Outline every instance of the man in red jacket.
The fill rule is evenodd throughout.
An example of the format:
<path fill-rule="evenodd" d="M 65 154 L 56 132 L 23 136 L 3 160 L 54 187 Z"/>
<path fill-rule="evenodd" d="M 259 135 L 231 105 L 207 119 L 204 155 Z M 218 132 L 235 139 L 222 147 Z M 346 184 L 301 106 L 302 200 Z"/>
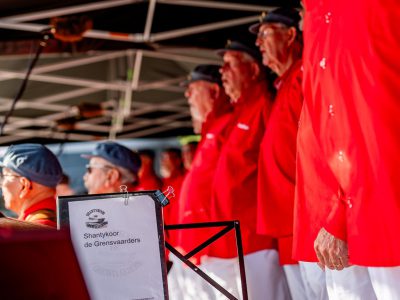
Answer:
<path fill-rule="evenodd" d="M 281 264 L 285 272 L 291 294 L 293 299 L 307 299 L 306 293 L 298 263 L 292 259 L 293 218 L 294 204 L 294 194 L 296 170 L 296 146 L 298 123 L 303 102 L 302 85 L 302 63 L 301 59 L 302 51 L 302 35 L 299 29 L 300 16 L 297 10 L 292 8 L 279 8 L 261 16 L 260 22 L 251 26 L 249 31 L 258 36 L 256 41 L 263 58 L 263 63 L 279 76 L 275 82 L 277 93 L 264 136 L 261 143 L 258 174 L 258 186 L 257 229 L 258 233 L 268 235 L 278 239 L 278 250 Z"/>
<path fill-rule="evenodd" d="M 202 129 L 201 140 L 197 147 L 196 153 L 190 168 L 187 173 L 182 184 L 180 196 L 180 223 L 188 223 L 207 222 L 211 221 L 210 210 L 212 184 L 216 165 L 224 138 L 226 134 L 231 111 L 231 106 L 222 86 L 221 76 L 218 65 L 198 65 L 190 74 L 185 83 L 186 87 L 185 96 L 193 110 L 198 111 L 197 118 L 202 121 L 200 125 Z M 208 284 L 193 272 L 184 272 L 185 276 L 184 285 L 185 299 L 202 299 L 207 300 L 211 298 L 212 292 Z M 212 235 L 207 229 L 203 229 L 183 230 L 179 231 L 179 245 L 186 254 Z M 202 268 L 201 257 L 207 253 L 207 248 L 191 259 Z"/>
<path fill-rule="evenodd" d="M 257 205 L 257 186 L 258 164 L 260 145 L 266 126 L 271 104 L 271 96 L 268 90 L 268 80 L 257 49 L 234 41 L 227 44 L 226 48 L 218 51 L 223 58 L 224 63 L 221 69 L 222 80 L 225 91 L 231 99 L 234 109 L 230 132 L 222 147 L 215 173 L 212 194 L 212 200 L 211 213 L 214 220 L 239 220 L 241 231 L 248 289 L 250 299 L 285 299 L 290 296 L 283 271 L 279 263 L 276 242 L 270 237 L 256 233 Z M 212 275 L 225 281 L 228 290 L 239 292 L 241 288 L 236 286 L 237 279 L 235 269 L 237 257 L 234 234 L 222 238 L 210 251 L 210 264 L 207 269 L 212 271 Z"/>
<path fill-rule="evenodd" d="M 6 208 L 11 210 L 17 214 L 19 220 L 56 227 L 57 218 L 56 215 L 56 187 L 62 178 L 62 170 L 59 162 L 55 155 L 45 146 L 38 144 L 21 144 L 11 146 L 8 148 L 1 163 L 3 169 L 1 177 L 1 186 Z"/>
<path fill-rule="evenodd" d="M 186 175 L 182 185 L 181 194 L 181 204 L 180 223 L 211 222 L 210 209 L 212 184 L 216 166 L 223 141 L 227 134 L 232 109 L 229 100 L 222 86 L 221 76 L 219 72 L 220 65 L 199 65 L 190 74 L 185 95 L 190 105 L 196 106 L 202 121 L 202 138 L 199 145 L 191 168 Z M 196 246 L 209 237 L 207 233 L 209 231 L 204 230 L 183 230 L 180 234 L 180 244 L 185 252 L 193 250 Z M 194 258 L 195 263 L 200 263 L 200 255 Z"/>
<path fill-rule="evenodd" d="M 318 258 L 320 265 L 326 268 L 328 292 L 331 297 L 351 299 L 397 299 L 400 294 L 398 279 L 400 275 L 400 241 L 397 234 L 400 227 L 399 189 L 398 182 L 400 163 L 396 153 L 400 146 L 399 134 L 400 129 L 398 100 L 400 96 L 398 87 L 400 66 L 397 56 L 400 49 L 400 33 L 393 29 L 400 17 L 397 1 L 343 1 L 327 2 L 323 5 L 306 0 L 304 67 L 304 86 L 305 104 L 299 134 L 299 176 L 304 184 L 299 186 L 295 225 L 295 254 L 298 258 L 312 260 Z M 309 147 L 309 140 L 320 149 L 319 154 L 316 158 Z M 318 177 L 310 177 L 310 173 L 319 170 Z M 316 256 L 312 251 L 314 238 Z"/>
<path fill-rule="evenodd" d="M 170 185 L 174 190 L 174 197 L 170 199 L 170 202 L 168 206 L 164 207 L 163 211 L 164 213 L 164 221 L 166 225 L 171 225 L 179 223 L 180 203 L 180 192 L 185 173 L 181 154 L 181 150 L 177 148 L 168 148 L 162 150 L 160 157 L 160 172 L 163 177 L 163 183 L 162 190 L 165 191 Z M 175 230 L 168 231 L 167 240 L 170 244 L 174 246 L 178 246 L 178 232 Z"/>

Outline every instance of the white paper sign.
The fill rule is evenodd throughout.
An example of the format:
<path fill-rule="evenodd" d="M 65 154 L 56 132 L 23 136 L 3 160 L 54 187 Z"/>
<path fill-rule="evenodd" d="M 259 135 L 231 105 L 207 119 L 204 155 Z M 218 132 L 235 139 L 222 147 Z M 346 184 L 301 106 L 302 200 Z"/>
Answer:
<path fill-rule="evenodd" d="M 82 201 L 72 201 L 68 203 L 69 209 L 69 219 L 72 241 L 76 252 L 92 299 L 107 299 L 153 300 L 164 299 L 164 292 L 156 214 L 154 201 L 148 194 L 129 197 L 129 205 L 124 205 L 124 197 Z"/>

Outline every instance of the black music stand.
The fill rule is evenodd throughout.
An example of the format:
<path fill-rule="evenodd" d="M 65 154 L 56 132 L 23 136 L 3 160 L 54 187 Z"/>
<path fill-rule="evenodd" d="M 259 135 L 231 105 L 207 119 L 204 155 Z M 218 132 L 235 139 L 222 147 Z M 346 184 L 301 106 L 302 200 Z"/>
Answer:
<path fill-rule="evenodd" d="M 240 225 L 239 221 L 224 221 L 222 222 L 215 222 L 197 223 L 173 225 L 164 225 L 165 230 L 180 230 L 200 228 L 204 228 L 223 227 L 220 231 L 212 236 L 185 255 L 183 255 L 166 241 L 166 248 L 201 277 L 230 300 L 239 300 L 235 297 L 198 267 L 189 260 L 189 259 L 220 238 L 232 230 L 235 230 L 237 252 L 238 254 L 243 300 L 248 300 L 247 288 L 243 255 L 243 250 L 240 229 Z"/>

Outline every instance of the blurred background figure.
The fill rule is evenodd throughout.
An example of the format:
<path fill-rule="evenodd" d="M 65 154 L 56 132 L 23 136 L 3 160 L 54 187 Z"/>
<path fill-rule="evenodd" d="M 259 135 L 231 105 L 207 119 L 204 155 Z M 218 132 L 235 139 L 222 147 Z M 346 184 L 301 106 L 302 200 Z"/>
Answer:
<path fill-rule="evenodd" d="M 155 155 L 155 151 L 148 149 L 138 151 L 142 164 L 138 174 L 139 176 L 139 185 L 137 190 L 162 190 L 162 182 L 156 173 L 154 169 Z"/>
<path fill-rule="evenodd" d="M 198 144 L 198 142 L 194 141 L 187 143 L 182 146 L 182 156 L 184 167 L 186 171 L 189 171 L 191 168 L 192 163 L 195 156 Z"/>
<path fill-rule="evenodd" d="M 56 195 L 59 196 L 66 196 L 73 195 L 75 194 L 74 190 L 70 187 L 70 180 L 68 175 L 64 173 L 63 174 L 62 179 L 60 183 L 56 186 Z"/>
<path fill-rule="evenodd" d="M 87 170 L 83 178 L 85 186 L 89 194 L 115 193 L 121 191 L 121 185 L 126 185 L 129 191 L 136 191 L 138 184 L 138 173 L 141 166 L 140 156 L 126 147 L 117 143 L 107 141 L 98 144 L 90 155 L 82 155 L 82 157 L 89 159 L 89 164 L 85 166 Z"/>
<path fill-rule="evenodd" d="M 160 172 L 164 186 L 172 181 L 176 178 L 182 176 L 185 172 L 182 156 L 181 150 L 177 148 L 167 148 L 163 149 L 160 155 Z"/>
<path fill-rule="evenodd" d="M 3 169 L 1 175 L 1 182 L 2 192 L 5 203 L 5 207 L 18 215 L 18 219 L 20 220 L 56 227 L 56 187 L 62 178 L 62 168 L 57 158 L 49 149 L 42 145 L 38 144 L 20 144 L 11 146 L 7 150 L 2 161 L 0 164 Z"/>
<path fill-rule="evenodd" d="M 165 191 L 170 185 L 174 190 L 175 197 L 169 199 L 171 203 L 164 208 L 164 220 L 167 225 L 172 224 L 177 224 L 179 221 L 179 208 L 180 202 L 179 202 L 181 186 L 185 175 L 185 171 L 181 154 L 181 150 L 177 148 L 168 148 L 161 151 L 160 162 L 160 172 L 162 176 L 163 185 L 162 190 Z M 177 239 L 177 230 L 171 230 L 167 238 L 170 243 L 175 246 Z"/>

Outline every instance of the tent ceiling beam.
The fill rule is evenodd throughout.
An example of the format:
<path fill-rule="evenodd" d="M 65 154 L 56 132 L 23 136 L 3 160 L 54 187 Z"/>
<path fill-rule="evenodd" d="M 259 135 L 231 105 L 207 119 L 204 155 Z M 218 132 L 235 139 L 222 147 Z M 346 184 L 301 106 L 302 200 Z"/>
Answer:
<path fill-rule="evenodd" d="M 153 34 L 150 38 L 150 42 L 157 42 L 174 38 L 211 31 L 214 30 L 237 26 L 240 25 L 257 22 L 259 18 L 259 15 L 255 15 L 253 16 L 245 17 L 224 21 L 216 22 L 195 26 L 179 29 L 162 32 Z"/>
<path fill-rule="evenodd" d="M 233 3 L 223 2 L 208 0 L 194 1 L 196 0 L 158 0 L 157 2 L 161 4 L 179 5 L 184 6 L 189 6 L 209 8 L 218 9 L 228 10 L 249 11 L 253 12 L 268 11 L 277 7 L 271 6 L 264 6 L 248 4 L 239 4 Z"/>
<path fill-rule="evenodd" d="M 8 20 L 14 22 L 25 22 L 39 20 L 49 18 L 81 13 L 98 10 L 110 8 L 127 5 L 143 2 L 146 0 L 109 0 L 107 1 L 102 1 L 98 2 L 65 7 L 61 8 L 45 10 L 37 12 L 23 14 L 11 16 L 3 19 L 4 20 Z"/>
<path fill-rule="evenodd" d="M 178 121 L 174 122 L 165 124 L 165 126 L 157 127 L 143 130 L 132 133 L 119 135 L 118 137 L 121 138 L 136 138 L 148 136 L 148 135 L 153 134 L 164 132 L 173 129 L 183 127 L 191 127 L 192 125 L 193 124 L 189 121 Z"/>

